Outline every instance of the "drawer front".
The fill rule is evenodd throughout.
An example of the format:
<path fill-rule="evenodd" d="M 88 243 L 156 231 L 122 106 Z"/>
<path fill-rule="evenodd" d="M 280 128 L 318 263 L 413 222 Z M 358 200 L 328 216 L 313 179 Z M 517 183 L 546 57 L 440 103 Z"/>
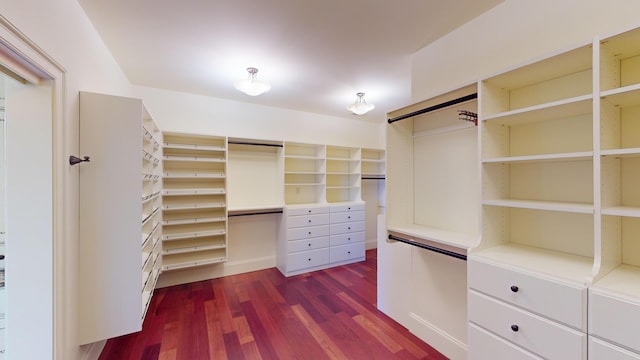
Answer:
<path fill-rule="evenodd" d="M 287 240 L 298 240 L 311 238 L 315 237 L 328 236 L 330 233 L 330 228 L 328 224 L 323 226 L 317 226 L 302 228 L 287 229 Z"/>
<path fill-rule="evenodd" d="M 607 295 L 591 290 L 589 300 L 589 328 L 591 334 L 606 339 L 634 350 L 640 352 L 640 303 L 636 302 L 627 301 Z"/>
<path fill-rule="evenodd" d="M 578 287 L 541 278 L 485 263 L 472 258 L 468 263 L 468 287 L 541 315 L 545 316 L 580 330 L 586 333 L 586 317 L 587 291 L 586 287 Z"/>
<path fill-rule="evenodd" d="M 287 228 L 292 228 L 312 226 L 322 225 L 329 224 L 329 214 L 314 214 L 316 215 L 311 215 L 291 216 L 287 218 Z"/>
<path fill-rule="evenodd" d="M 287 271 L 295 271 L 307 268 L 310 268 L 323 265 L 328 265 L 330 257 L 329 248 L 324 248 L 322 249 L 302 252 L 290 254 L 287 255 Z"/>
<path fill-rule="evenodd" d="M 481 294 L 474 291 L 469 291 L 469 321 L 543 358 L 563 360 L 570 359 L 586 359 L 587 351 L 587 335 L 549 320 Z"/>
<path fill-rule="evenodd" d="M 289 241 L 287 245 L 288 245 L 287 252 L 290 253 L 312 250 L 329 247 L 330 242 L 330 238 L 327 236 L 323 236 L 325 237 L 320 237 L 307 239 L 303 240 Z"/>
<path fill-rule="evenodd" d="M 331 235 L 343 234 L 348 233 L 363 232 L 365 227 L 364 225 L 364 221 L 357 221 L 359 222 L 346 223 L 332 224 L 330 228 Z"/>
<path fill-rule="evenodd" d="M 331 212 L 330 211 L 330 207 L 328 206 L 324 206 L 322 207 L 295 207 L 291 208 L 291 207 L 286 208 L 286 212 L 287 216 L 308 215 L 327 213 Z"/>
<path fill-rule="evenodd" d="M 589 336 L 589 360 L 640 360 L 640 354 L 634 353 L 598 339 Z"/>
<path fill-rule="evenodd" d="M 508 342 L 503 339 L 480 328 L 471 323 L 469 327 L 468 354 L 468 360 L 486 360 L 490 359 L 495 360 L 543 360 L 543 359 L 513 344 Z"/>
<path fill-rule="evenodd" d="M 365 217 L 364 211 L 353 211 L 351 212 L 336 212 L 330 214 L 330 220 L 331 224 L 340 223 L 352 222 L 357 221 L 364 221 Z"/>
<path fill-rule="evenodd" d="M 364 203 L 353 203 L 355 204 L 335 205 L 331 206 L 331 212 L 341 212 L 358 211 L 362 211 L 366 208 Z"/>
<path fill-rule="evenodd" d="M 349 233 L 345 234 L 331 235 L 330 240 L 331 246 L 344 245 L 353 243 L 364 242 L 364 232 L 359 232 L 355 233 Z"/>
<path fill-rule="evenodd" d="M 351 244 L 338 246 L 330 248 L 330 260 L 332 263 L 364 258 L 365 254 L 365 243 L 357 243 L 355 244 Z"/>

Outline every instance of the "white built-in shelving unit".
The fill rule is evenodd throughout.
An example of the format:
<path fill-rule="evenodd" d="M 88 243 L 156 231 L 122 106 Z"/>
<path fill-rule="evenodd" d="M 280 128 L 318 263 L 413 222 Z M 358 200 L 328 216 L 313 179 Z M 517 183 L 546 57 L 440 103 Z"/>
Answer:
<path fill-rule="evenodd" d="M 333 203 L 340 202 L 361 201 L 361 174 L 360 176 L 361 160 L 360 158 L 361 152 L 360 148 L 355 148 L 331 146 L 326 146 L 326 192 L 327 202 Z"/>
<path fill-rule="evenodd" d="M 79 246 L 80 266 L 83 270 L 79 275 L 79 330 L 80 343 L 86 344 L 140 330 L 160 271 L 160 170 L 162 166 L 160 156 L 160 133 L 141 100 L 86 92 L 80 92 L 80 150 L 82 154 L 90 157 L 90 161 L 78 164 L 80 175 L 80 241 Z"/>
<path fill-rule="evenodd" d="M 640 359 L 640 346 L 636 337 L 640 317 L 640 190 L 640 75 L 640 29 L 633 29 L 562 51 L 481 80 L 480 128 L 482 181 L 482 242 L 472 251 L 469 266 L 470 359 L 482 359 L 500 352 L 511 358 L 586 359 Z M 500 313 L 504 316 L 486 316 Z"/>
<path fill-rule="evenodd" d="M 162 156 L 163 160 L 162 183 L 162 270 L 172 270 L 207 265 L 227 261 L 227 193 L 226 189 L 227 161 L 227 145 L 225 137 L 172 133 L 163 133 Z"/>
<path fill-rule="evenodd" d="M 361 148 L 361 175 L 362 179 L 385 179 L 386 173 L 386 169 L 385 150 L 381 149 L 377 149 Z"/>
<path fill-rule="evenodd" d="M 601 227 L 599 237 L 599 272 L 589 292 L 589 314 L 590 352 L 601 352 L 599 359 L 608 359 L 630 350 L 635 357 L 628 355 L 629 359 L 640 359 L 640 345 L 636 336 L 640 319 L 640 186 L 640 99 L 640 28 L 606 37 L 599 41 L 600 81 L 599 105 L 600 113 L 599 160 L 601 164 L 600 180 L 601 184 Z"/>
<path fill-rule="evenodd" d="M 449 358 L 457 359 L 466 356 L 467 322 L 466 254 L 479 240 L 479 190 L 477 128 L 474 122 L 462 120 L 459 112 L 476 113 L 478 105 L 476 83 L 464 87 L 395 111 L 388 114 L 386 161 L 386 182 L 386 231 L 378 241 L 379 282 L 378 307 Z M 362 164 L 363 173 L 376 172 L 376 158 L 381 158 L 384 153 L 363 151 L 372 162 Z"/>
<path fill-rule="evenodd" d="M 326 198 L 326 146 L 309 144 L 285 142 L 284 147 L 284 170 L 285 204 L 303 204 L 324 203 Z"/>
<path fill-rule="evenodd" d="M 469 264 L 469 317 L 472 337 L 470 341 L 470 358 L 479 359 L 489 356 L 476 344 L 487 339 L 506 338 L 503 348 L 513 346 L 529 357 L 587 359 L 586 293 L 593 271 L 598 220 L 594 216 L 598 201 L 597 180 L 595 176 L 599 169 L 594 131 L 597 127 L 597 118 L 594 114 L 594 84 L 593 43 L 589 43 L 559 52 L 508 71 L 483 79 L 480 83 L 480 121 L 482 204 L 482 241 L 473 251 Z M 488 317 L 489 312 L 505 315 Z"/>

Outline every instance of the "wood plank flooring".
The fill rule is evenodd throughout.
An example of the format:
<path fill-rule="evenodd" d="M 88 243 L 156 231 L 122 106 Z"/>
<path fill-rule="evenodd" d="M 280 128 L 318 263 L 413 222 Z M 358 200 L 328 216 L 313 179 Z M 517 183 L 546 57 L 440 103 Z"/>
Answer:
<path fill-rule="evenodd" d="M 397 323 L 376 309 L 377 254 L 375 249 L 367 251 L 366 260 L 362 262 L 287 278 L 283 277 L 276 268 L 160 289 L 155 291 L 141 332 L 111 339 L 107 343 L 99 360 L 127 360 L 284 359 L 314 360 L 319 359 L 447 359 Z"/>

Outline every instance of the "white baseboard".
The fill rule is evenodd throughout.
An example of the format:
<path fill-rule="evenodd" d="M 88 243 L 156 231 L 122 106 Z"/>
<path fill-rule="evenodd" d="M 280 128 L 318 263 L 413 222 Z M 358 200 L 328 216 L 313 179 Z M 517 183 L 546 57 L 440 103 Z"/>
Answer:
<path fill-rule="evenodd" d="M 163 272 L 158 279 L 156 288 L 159 288 L 188 283 L 244 273 L 254 271 L 270 268 L 276 266 L 275 256 L 271 256 L 238 261 L 232 261 L 193 268 L 176 270 Z"/>
<path fill-rule="evenodd" d="M 80 346 L 81 357 L 80 360 L 97 360 L 100 356 L 103 349 L 106 344 L 106 340 L 102 341 Z"/>
<path fill-rule="evenodd" d="M 410 323 L 409 330 L 421 339 L 451 360 L 467 360 L 468 345 L 453 337 L 441 329 L 435 326 L 417 315 L 413 313 L 409 313 Z"/>
<path fill-rule="evenodd" d="M 365 249 L 368 250 L 377 248 L 377 239 L 367 239 L 365 245 Z"/>

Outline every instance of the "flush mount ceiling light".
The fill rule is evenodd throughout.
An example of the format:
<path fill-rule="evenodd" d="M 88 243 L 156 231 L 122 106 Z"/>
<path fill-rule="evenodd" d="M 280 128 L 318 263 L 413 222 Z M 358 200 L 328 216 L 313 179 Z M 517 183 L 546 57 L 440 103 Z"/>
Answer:
<path fill-rule="evenodd" d="M 265 82 L 258 80 L 257 77 L 258 69 L 250 66 L 247 70 L 249 75 L 247 79 L 238 80 L 234 84 L 236 89 L 245 93 L 251 96 L 256 96 L 261 94 L 271 89 L 271 85 Z"/>
<path fill-rule="evenodd" d="M 368 103 L 364 100 L 364 95 L 366 95 L 362 92 L 358 92 L 356 101 L 348 106 L 347 109 L 348 110 L 357 115 L 362 115 L 374 109 L 376 107 L 372 104 Z"/>

